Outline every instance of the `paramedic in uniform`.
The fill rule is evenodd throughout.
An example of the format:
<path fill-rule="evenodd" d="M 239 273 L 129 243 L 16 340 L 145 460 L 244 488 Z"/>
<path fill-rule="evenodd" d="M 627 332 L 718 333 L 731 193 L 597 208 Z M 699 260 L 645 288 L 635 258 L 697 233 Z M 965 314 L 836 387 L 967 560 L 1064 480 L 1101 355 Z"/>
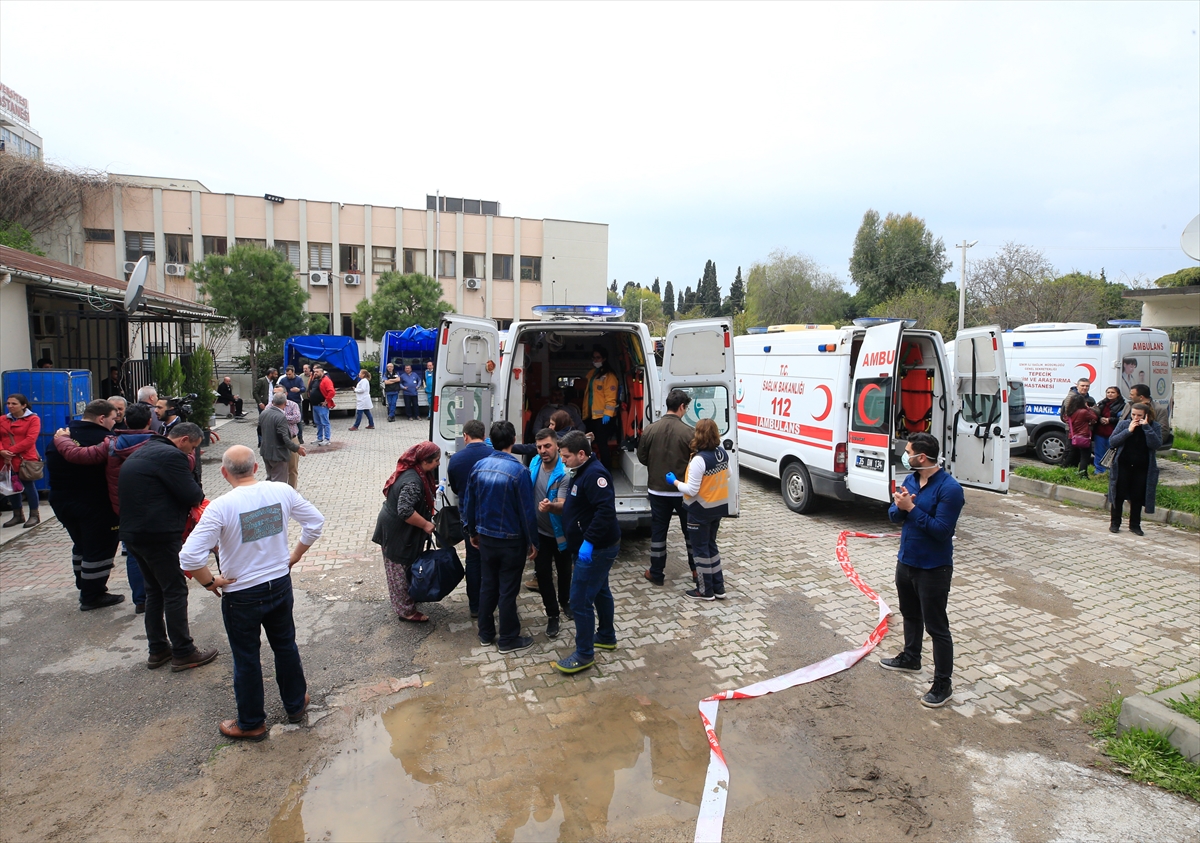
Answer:
<path fill-rule="evenodd" d="M 608 351 L 602 346 L 597 344 L 593 347 L 592 362 L 593 369 L 588 372 L 583 401 L 583 416 L 586 429 L 589 433 L 594 434 L 594 445 L 600 461 L 607 467 L 610 462 L 609 438 L 614 431 L 612 424 L 616 413 L 618 398 L 618 379 L 608 362 Z"/>
<path fill-rule="evenodd" d="M 701 419 L 697 424 L 690 446 L 692 456 L 684 479 L 678 479 L 673 472 L 668 472 L 665 479 L 682 493 L 687 512 L 687 535 L 695 555 L 697 586 L 684 594 L 690 598 L 708 601 L 725 598 L 725 588 L 720 556 L 715 539 L 720 519 L 728 515 L 728 491 L 729 469 L 728 455 L 721 446 L 717 425 L 712 419 Z"/>
<path fill-rule="evenodd" d="M 910 434 L 902 460 L 904 467 L 911 471 L 893 497 L 888 518 L 902 525 L 896 577 L 900 612 L 903 617 L 904 649 L 895 658 L 882 658 L 880 664 L 884 669 L 916 673 L 921 670 L 921 654 L 924 631 L 928 631 L 932 640 L 934 675 L 932 687 L 919 701 L 928 708 L 944 706 L 952 697 L 953 643 L 948 623 L 947 605 L 953 568 L 953 538 L 957 522 L 965 501 L 961 485 L 938 465 L 939 444 L 936 438 L 927 432 Z"/>
<path fill-rule="evenodd" d="M 647 428 L 639 440 L 637 447 L 637 459 L 647 467 L 647 489 L 651 512 L 650 567 L 644 574 L 646 579 L 657 585 L 664 585 L 667 554 L 667 537 L 672 517 L 678 516 L 687 549 L 689 567 L 696 578 L 696 568 L 691 541 L 687 528 L 687 514 L 682 493 L 665 478 L 669 473 L 681 477 L 685 476 L 691 455 L 692 430 L 682 419 L 692 399 L 681 389 L 672 389 L 666 399 L 667 414 Z"/>

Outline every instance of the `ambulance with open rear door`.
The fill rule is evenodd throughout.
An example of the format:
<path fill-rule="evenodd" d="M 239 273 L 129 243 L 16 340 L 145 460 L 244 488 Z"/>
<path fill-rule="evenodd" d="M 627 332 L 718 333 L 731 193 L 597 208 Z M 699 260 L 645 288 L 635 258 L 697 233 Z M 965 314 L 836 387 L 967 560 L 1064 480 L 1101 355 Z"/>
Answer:
<path fill-rule="evenodd" d="M 533 443 L 536 432 L 531 425 L 555 387 L 563 389 L 566 401 L 581 410 L 587 374 L 592 368 L 593 346 L 602 346 L 618 379 L 618 413 L 608 426 L 618 519 L 625 528 L 650 525 L 646 467 L 637 460 L 636 447 L 643 430 L 666 412 L 666 395 L 674 388 L 683 389 L 693 398 L 683 421 L 694 427 L 701 418 L 713 418 L 730 458 L 729 487 L 730 515 L 736 515 L 738 498 L 738 434 L 734 408 L 735 374 L 730 321 L 723 318 L 672 322 L 663 340 L 663 364 L 656 362 L 653 342 L 645 323 L 619 321 L 625 309 L 606 305 L 541 305 L 533 308 L 540 320 L 512 322 L 503 342 L 495 320 L 480 317 L 446 313 L 439 328 L 436 353 L 433 440 L 444 451 L 440 471 L 444 480 L 449 457 L 462 445 L 462 425 L 476 418 L 488 429 L 494 419 L 508 419 L 517 428 L 517 442 Z"/>
<path fill-rule="evenodd" d="M 793 511 L 809 512 L 818 497 L 891 503 L 891 494 L 907 473 L 900 462 L 908 435 L 919 432 L 931 433 L 939 440 L 941 463 L 962 485 L 1003 492 L 1008 489 L 1008 389 L 1003 348 L 998 326 L 968 329 L 957 336 L 956 359 L 949 360 L 939 332 L 917 329 L 911 320 L 860 319 L 852 326 L 837 328 L 826 325 L 772 326 L 766 332 L 735 337 L 737 422 L 740 466 L 780 479 L 784 500 Z"/>

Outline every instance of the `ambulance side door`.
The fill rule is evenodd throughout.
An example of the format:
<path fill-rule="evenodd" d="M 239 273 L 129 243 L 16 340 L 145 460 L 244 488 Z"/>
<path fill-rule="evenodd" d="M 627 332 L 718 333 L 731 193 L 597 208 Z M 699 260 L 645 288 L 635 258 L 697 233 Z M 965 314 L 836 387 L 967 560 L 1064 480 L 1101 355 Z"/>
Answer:
<path fill-rule="evenodd" d="M 498 328 L 493 320 L 456 314 L 445 314 L 439 328 L 436 353 L 433 405 L 430 411 L 434 416 L 433 440 L 444 453 L 438 472 L 444 482 L 449 458 L 462 444 L 462 427 L 468 420 L 477 419 L 483 422 L 485 431 L 489 429 L 496 412 L 500 357 L 500 341 Z M 449 483 L 445 482 L 446 495 L 455 504 Z"/>
<path fill-rule="evenodd" d="M 1008 383 L 1004 350 L 999 326 L 985 326 L 962 331 L 956 336 L 952 366 L 955 385 L 954 412 L 946 467 L 961 485 L 1007 493 L 1009 468 L 1008 405 Z"/>
<path fill-rule="evenodd" d="M 898 391 L 897 371 L 899 343 L 904 322 L 896 321 L 868 328 L 859 349 L 851 384 L 850 426 L 847 438 L 847 486 L 854 494 L 873 500 L 890 503 L 894 477 L 892 445 L 897 413 Z"/>
<path fill-rule="evenodd" d="M 739 483 L 738 466 L 738 441 L 736 408 L 736 380 L 730 322 L 725 319 L 703 319 L 671 322 L 665 337 L 663 363 L 660 372 L 660 392 L 656 412 L 660 418 L 666 411 L 666 396 L 673 389 L 683 389 L 692 399 L 682 419 L 693 428 L 700 419 L 711 418 L 715 423 L 729 459 L 729 514 L 737 516 Z"/>

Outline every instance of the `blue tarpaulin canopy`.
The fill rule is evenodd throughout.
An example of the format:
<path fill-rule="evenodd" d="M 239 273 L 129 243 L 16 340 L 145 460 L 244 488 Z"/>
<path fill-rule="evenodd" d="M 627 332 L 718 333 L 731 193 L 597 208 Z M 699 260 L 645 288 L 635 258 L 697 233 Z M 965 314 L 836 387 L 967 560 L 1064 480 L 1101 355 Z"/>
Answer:
<path fill-rule="evenodd" d="M 355 379 L 360 369 L 360 357 L 357 343 L 352 337 L 328 335 L 305 335 L 289 337 L 285 342 L 284 355 L 285 365 L 294 365 L 298 371 L 301 366 L 303 357 L 306 361 L 324 363 Z"/>
<path fill-rule="evenodd" d="M 396 358 L 419 358 L 432 359 L 436 348 L 437 329 L 428 329 L 415 325 L 401 331 L 386 331 L 382 342 L 383 350 L 382 363 L 396 362 Z"/>

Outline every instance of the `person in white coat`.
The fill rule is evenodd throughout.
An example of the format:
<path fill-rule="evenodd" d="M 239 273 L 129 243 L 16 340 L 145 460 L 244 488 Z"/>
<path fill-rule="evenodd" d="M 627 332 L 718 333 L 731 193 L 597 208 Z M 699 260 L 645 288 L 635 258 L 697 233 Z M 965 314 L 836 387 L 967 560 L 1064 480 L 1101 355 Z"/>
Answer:
<path fill-rule="evenodd" d="M 357 431 L 364 415 L 368 421 L 367 429 L 374 429 L 375 427 L 371 410 L 373 401 L 370 391 L 370 373 L 364 369 L 359 372 L 359 378 L 354 388 L 356 396 L 356 415 L 354 425 L 348 429 L 352 431 Z"/>

